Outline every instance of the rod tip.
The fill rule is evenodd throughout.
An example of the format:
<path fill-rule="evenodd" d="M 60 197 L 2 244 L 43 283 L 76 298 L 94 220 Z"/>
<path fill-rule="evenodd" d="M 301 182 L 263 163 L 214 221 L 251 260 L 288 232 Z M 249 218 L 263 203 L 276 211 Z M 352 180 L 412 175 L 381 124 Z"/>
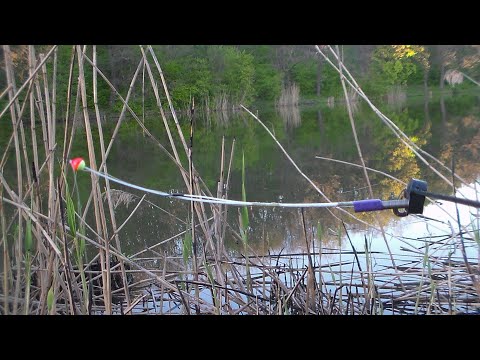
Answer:
<path fill-rule="evenodd" d="M 69 162 L 72 167 L 72 169 L 76 172 L 80 170 L 84 170 L 85 166 L 86 166 L 85 162 L 82 157 L 78 157 L 70 160 Z"/>

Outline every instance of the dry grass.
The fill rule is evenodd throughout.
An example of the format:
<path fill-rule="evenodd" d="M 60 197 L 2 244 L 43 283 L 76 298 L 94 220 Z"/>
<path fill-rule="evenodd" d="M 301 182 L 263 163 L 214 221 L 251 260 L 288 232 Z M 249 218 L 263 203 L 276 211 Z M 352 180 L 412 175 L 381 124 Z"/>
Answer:
<path fill-rule="evenodd" d="M 453 69 L 450 69 L 445 72 L 444 76 L 445 82 L 446 80 L 448 84 L 453 86 L 459 84 L 463 83 L 464 78 L 464 74 L 458 71 Z"/>
<path fill-rule="evenodd" d="M 281 94 L 276 104 L 278 106 L 276 107 L 291 106 L 298 106 L 300 95 L 300 89 L 296 83 L 291 84 L 283 87 L 281 93 Z"/>

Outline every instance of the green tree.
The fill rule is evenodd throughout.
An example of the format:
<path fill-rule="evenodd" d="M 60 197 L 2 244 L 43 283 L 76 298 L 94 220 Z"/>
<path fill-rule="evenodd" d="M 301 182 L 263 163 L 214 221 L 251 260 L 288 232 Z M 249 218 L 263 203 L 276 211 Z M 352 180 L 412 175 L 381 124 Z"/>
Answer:
<path fill-rule="evenodd" d="M 308 95 L 314 95 L 316 91 L 317 79 L 317 65 L 318 60 L 314 59 L 307 59 L 307 60 L 297 63 L 292 67 L 291 71 L 293 80 L 300 88 L 301 94 Z"/>
<path fill-rule="evenodd" d="M 406 85 L 409 79 L 421 69 L 428 71 L 429 67 L 429 54 L 423 46 L 417 45 L 384 45 L 379 47 L 373 52 L 372 61 L 373 59 L 372 69 L 376 74 L 377 76 L 390 85 Z"/>
<path fill-rule="evenodd" d="M 206 59 L 196 57 L 188 56 L 178 59 L 169 61 L 165 65 L 164 69 L 168 83 L 171 89 L 172 99 L 176 107 L 184 108 L 187 107 L 192 97 L 198 100 L 203 99 L 212 92 L 212 74 Z"/>
<path fill-rule="evenodd" d="M 271 64 L 267 63 L 257 64 L 255 67 L 254 83 L 253 83 L 257 97 L 261 99 L 268 100 L 273 100 L 279 96 L 281 91 L 282 78 L 281 73 L 276 70 Z"/>
<path fill-rule="evenodd" d="M 224 48 L 224 58 L 225 68 L 223 76 L 222 83 L 234 102 L 243 102 L 247 103 L 253 100 L 254 92 L 254 88 L 253 86 L 255 70 L 253 63 L 253 56 L 244 51 L 240 51 L 233 47 L 229 46 Z"/>

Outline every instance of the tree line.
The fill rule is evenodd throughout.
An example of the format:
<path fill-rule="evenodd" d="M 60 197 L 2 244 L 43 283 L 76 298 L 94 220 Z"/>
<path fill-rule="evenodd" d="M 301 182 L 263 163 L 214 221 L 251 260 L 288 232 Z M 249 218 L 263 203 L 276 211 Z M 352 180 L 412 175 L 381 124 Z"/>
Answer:
<path fill-rule="evenodd" d="M 303 101 L 342 95 L 338 74 L 316 51 L 314 46 L 308 45 L 158 45 L 153 47 L 164 73 L 174 105 L 179 109 L 187 109 L 193 98 L 199 106 L 214 109 L 241 104 L 248 105 L 257 100 L 274 101 L 280 97 L 282 90 L 295 84 L 300 90 L 300 96 Z M 393 87 L 422 86 L 426 89 L 433 86 L 444 87 L 447 70 L 461 71 L 473 78 L 480 78 L 480 45 L 345 45 L 338 48 L 347 68 L 356 76 L 369 96 L 385 94 Z M 131 79 L 141 58 L 141 54 L 137 45 L 97 45 L 98 66 L 122 94 L 126 93 Z M 156 105 L 147 72 L 142 68 L 141 78 L 145 85 L 137 85 L 131 101 L 132 109 L 154 109 Z M 61 45 L 58 49 L 57 92 L 61 94 L 67 90 L 71 52 L 71 46 Z M 19 83 L 28 76 L 28 66 L 25 46 L 12 46 L 13 61 Z M 122 106 L 109 86 L 100 80 L 98 91 L 99 105 L 105 109 L 117 110 Z M 5 88 L 6 81 L 4 71 L 0 75 L 0 88 Z M 91 79 L 91 67 L 85 66 L 87 79 Z M 36 46 L 37 53 L 50 47 Z M 87 47 L 87 56 L 91 51 L 91 47 Z M 86 95 L 92 98 L 92 91 Z M 63 105 L 60 97 L 59 106 Z M 0 58 L 3 64 L 3 53 Z M 49 71 L 53 66 L 49 63 Z"/>

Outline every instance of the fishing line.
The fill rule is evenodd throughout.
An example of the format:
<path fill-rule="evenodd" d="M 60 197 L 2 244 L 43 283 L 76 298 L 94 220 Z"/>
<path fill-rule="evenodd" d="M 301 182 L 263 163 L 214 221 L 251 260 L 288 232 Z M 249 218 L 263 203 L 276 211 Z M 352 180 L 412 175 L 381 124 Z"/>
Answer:
<path fill-rule="evenodd" d="M 458 198 L 454 196 L 432 193 L 427 191 L 427 182 L 420 180 L 412 179 L 407 186 L 404 192 L 403 199 L 392 200 L 370 199 L 352 201 L 321 203 L 291 203 L 271 202 L 243 201 L 219 198 L 202 195 L 178 193 L 170 193 L 133 184 L 110 175 L 92 169 L 87 166 L 82 158 L 78 157 L 70 160 L 70 164 L 75 172 L 79 170 L 86 171 L 108 180 L 124 186 L 144 192 L 168 198 L 176 198 L 181 200 L 235 206 L 253 206 L 272 207 L 295 208 L 324 208 L 347 207 L 353 207 L 355 212 L 365 212 L 392 209 L 396 215 L 402 217 L 411 214 L 423 214 L 424 201 L 426 196 L 480 208 L 480 202 L 468 199 Z M 398 211 L 398 209 L 404 209 L 404 211 Z"/>
<path fill-rule="evenodd" d="M 96 175 L 130 188 L 157 195 L 170 198 L 176 198 L 181 200 L 192 201 L 207 203 L 222 204 L 236 206 L 259 206 L 282 207 L 292 207 L 296 208 L 307 207 L 316 207 L 320 208 L 335 207 L 354 207 L 356 202 L 343 202 L 321 203 L 289 203 L 267 202 L 245 201 L 240 201 L 228 199 L 224 199 L 200 195 L 177 193 L 169 193 L 159 190 L 151 189 L 136 185 L 103 173 L 97 171 L 85 166 L 82 170 L 92 173 Z"/>

